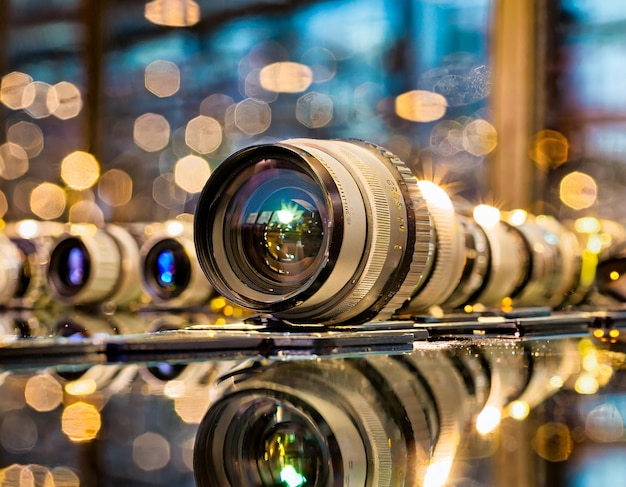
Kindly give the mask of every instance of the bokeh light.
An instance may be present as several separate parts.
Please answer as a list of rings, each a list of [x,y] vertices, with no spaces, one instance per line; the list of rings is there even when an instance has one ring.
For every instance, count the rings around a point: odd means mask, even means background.
[[[63,389],[57,380],[50,375],[46,374],[33,375],[27,382],[25,389],[25,399],[27,404],[35,410],[40,412],[51,411],[57,408],[61,403],[63,399]]]
[[[435,125],[432,129],[430,135],[430,146],[434,153],[447,157],[455,155],[464,149],[464,129],[463,124],[456,120],[443,120]]]
[[[559,191],[561,201],[568,206],[577,210],[588,208],[594,204],[597,198],[598,188],[594,179],[587,174],[578,171],[574,171],[566,175],[561,181]]]
[[[445,115],[447,108],[447,102],[444,96],[433,92],[421,90],[414,90],[402,94],[396,97],[395,102],[395,109],[398,116],[404,119],[415,122],[431,122],[439,119]]]
[[[41,81],[34,81],[24,87],[23,94],[23,98],[22,102],[24,109],[32,118],[39,119],[48,117],[58,108],[59,102],[55,92],[49,84]]]
[[[85,201],[80,201],[71,205],[68,214],[68,221],[72,223],[90,223],[95,225],[98,227],[102,227],[106,221],[102,210],[94,201],[83,200]]]
[[[187,192],[174,183],[174,175],[170,173],[166,173],[156,178],[153,182],[153,188],[152,195],[154,200],[160,205],[169,209],[175,209],[180,207],[185,203],[187,196]]]
[[[564,135],[557,131],[551,130],[541,130],[531,138],[529,144],[529,156],[538,166],[544,169],[553,169],[567,161],[568,157],[569,144],[567,139]]]
[[[329,124],[333,117],[333,103],[331,99],[328,95],[316,92],[310,92],[299,97],[296,103],[296,119],[303,125],[309,128],[316,128],[323,127]]]
[[[238,103],[235,108],[234,113],[234,124],[243,133],[249,135],[256,135],[264,132],[269,128],[271,121],[271,109],[267,103],[256,99],[248,98]]]
[[[222,126],[225,122],[226,113],[229,107],[235,105],[234,100],[229,96],[224,94],[216,93],[208,96],[201,102],[199,112],[202,115],[216,119]]]
[[[305,91],[311,84],[313,80],[313,71],[307,66],[299,63],[291,62],[276,62],[262,68],[259,74],[260,85],[266,90],[281,93],[297,93]]]
[[[2,77],[0,84],[0,99],[4,105],[11,109],[16,110],[24,108],[23,94],[26,86],[30,85],[33,81],[32,77],[22,72],[12,72]]]
[[[47,104],[50,111],[54,116],[62,120],[67,120],[75,117],[81,112],[83,105],[82,97],[80,91],[77,86],[72,83],[65,81],[56,84],[48,91],[47,98]]]
[[[551,462],[559,462],[567,460],[571,454],[573,449],[573,442],[570,430],[566,424],[553,422],[541,425],[536,431],[533,446],[538,455],[542,458]]]
[[[476,156],[485,156],[494,150],[497,144],[497,133],[495,127],[485,120],[481,119],[477,119],[466,125],[463,134],[463,145],[465,150],[469,153]]]
[[[30,194],[30,210],[37,216],[45,220],[55,219],[61,216],[65,209],[66,195],[64,190],[57,185],[48,182],[44,182],[35,187]]]
[[[137,437],[133,442],[133,446],[132,451],[133,459],[136,465],[143,470],[148,471],[158,470],[163,468],[170,462],[170,446],[167,440],[161,435],[151,432],[147,432]]]
[[[0,427],[0,442],[5,449],[12,453],[24,453],[32,450],[37,442],[39,434],[37,426],[30,416],[21,411],[13,411],[3,415]]]
[[[44,139],[42,130],[35,124],[27,121],[19,121],[10,126],[7,130],[7,142],[15,144],[23,148],[29,158],[33,158],[40,154],[44,147]]]
[[[134,123],[133,136],[133,140],[137,146],[148,152],[155,152],[164,148],[168,145],[170,136],[170,126],[167,120],[161,115],[153,113],[147,113],[138,117]]]
[[[313,76],[313,82],[320,83],[331,80],[336,75],[337,63],[336,57],[332,52],[325,48],[321,47],[313,47],[304,53],[301,59],[301,61],[311,69]]]
[[[93,405],[80,401],[68,406],[64,409],[61,420],[63,433],[71,440],[75,442],[81,442],[93,440],[97,435],[101,427],[101,419],[99,411]]]
[[[24,175],[29,170],[29,158],[23,147],[11,142],[6,142],[0,146],[0,177],[7,180],[11,180],[16,179]]]
[[[96,184],[100,174],[100,165],[94,156],[89,153],[81,151],[75,151],[64,158],[61,164],[61,178],[70,188],[80,190],[87,189]]]
[[[158,97],[168,97],[173,95],[179,91],[180,85],[180,72],[178,66],[173,62],[162,60],[156,60],[149,64],[145,70],[145,85],[146,89]]]
[[[489,205],[481,204],[474,207],[473,214],[474,220],[482,226],[487,228],[491,228],[496,226],[501,218],[501,214],[499,209]]]
[[[189,155],[179,160],[176,164],[174,170],[174,179],[176,184],[181,188],[190,193],[197,193],[202,190],[211,173],[211,170],[208,162],[199,156]]]
[[[123,170],[117,169],[111,169],[103,174],[99,179],[97,188],[99,197],[102,201],[110,206],[116,207],[121,206],[129,202],[132,197],[133,189],[133,180],[131,176]]]
[[[222,142],[222,129],[220,123],[214,118],[201,115],[189,121],[185,130],[185,142],[188,147],[201,154],[207,154],[213,152],[218,149]]]
[[[146,19],[154,24],[173,27],[186,27],[194,25],[200,20],[200,7],[194,0],[152,0],[146,4],[144,14]]]

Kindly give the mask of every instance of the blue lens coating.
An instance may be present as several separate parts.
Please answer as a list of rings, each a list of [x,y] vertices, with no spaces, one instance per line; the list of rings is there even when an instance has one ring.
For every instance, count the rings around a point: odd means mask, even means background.
[[[68,258],[68,278],[70,283],[77,286],[82,284],[85,276],[85,257],[83,252],[80,248],[74,247],[69,251]]]
[[[157,258],[158,274],[158,280],[160,284],[166,287],[174,284],[175,272],[175,258],[174,254],[172,250],[164,250],[160,252]]]

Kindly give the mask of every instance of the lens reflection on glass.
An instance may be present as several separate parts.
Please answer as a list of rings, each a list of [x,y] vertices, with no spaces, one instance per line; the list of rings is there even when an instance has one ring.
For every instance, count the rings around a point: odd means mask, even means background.
[[[257,460],[260,475],[265,485],[277,485],[291,487],[302,487],[316,484],[319,456],[317,438],[306,430],[305,426],[295,423],[280,423],[266,435],[263,446],[264,450]],[[278,408],[277,412],[282,409]]]

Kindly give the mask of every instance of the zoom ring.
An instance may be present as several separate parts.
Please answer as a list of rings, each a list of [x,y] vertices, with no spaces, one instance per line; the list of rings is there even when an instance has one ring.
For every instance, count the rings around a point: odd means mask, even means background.
[[[408,167],[395,155],[383,147],[369,143],[364,143],[379,154],[396,169],[402,183],[400,187],[404,190],[404,197],[407,213],[412,211],[415,219],[415,237],[410,267],[400,287],[379,312],[376,320],[386,320],[391,318],[394,314],[410,296],[422,278],[432,260],[434,231],[426,202],[420,190],[415,177]]]

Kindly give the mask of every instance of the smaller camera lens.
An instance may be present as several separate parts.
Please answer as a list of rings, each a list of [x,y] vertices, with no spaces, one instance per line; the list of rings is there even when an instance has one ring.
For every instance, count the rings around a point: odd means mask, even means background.
[[[54,250],[51,256],[51,265],[55,272],[51,275],[55,288],[62,296],[67,297],[75,295],[84,287],[90,276],[91,268],[88,251],[82,241],[78,238],[74,237],[70,237],[61,242]]]
[[[191,263],[187,254],[181,243],[174,239],[169,238],[160,241],[150,249],[146,255],[144,263],[144,273],[152,291],[159,299],[166,300],[179,296],[186,288],[190,281],[191,273]]]

